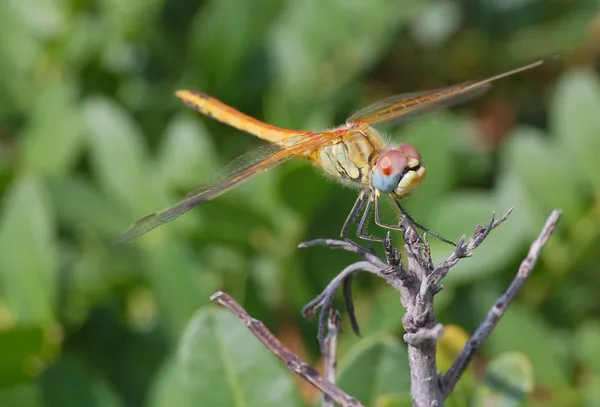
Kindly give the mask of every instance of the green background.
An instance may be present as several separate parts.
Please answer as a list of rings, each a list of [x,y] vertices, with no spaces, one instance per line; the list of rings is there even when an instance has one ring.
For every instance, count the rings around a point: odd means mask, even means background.
[[[132,243],[116,247],[110,242],[133,221],[172,203],[234,157],[262,142],[190,110],[173,96],[181,88],[204,91],[249,114],[281,127],[316,130],[340,124],[355,110],[390,94],[431,89],[498,73],[556,53],[561,60],[498,82],[490,93],[468,104],[403,125],[381,127],[392,140],[408,140],[419,148],[429,172],[424,185],[404,203],[414,218],[453,240],[515,205],[514,214],[469,258],[452,270],[437,301],[437,314],[448,330],[440,346],[439,368],[444,371],[458,348],[514,276],[517,266],[553,208],[563,208],[563,218],[534,273],[451,397],[452,405],[600,406],[600,272],[600,80],[595,69],[600,49],[600,3],[596,0],[466,0],[462,1],[376,0],[0,0],[0,406],[128,406],[305,406],[317,402],[315,390],[299,382],[230,315],[208,301],[214,290],[226,290],[304,359],[319,366],[315,320],[304,321],[299,310],[356,256],[323,248],[297,249],[298,242],[314,238],[336,237],[357,193],[329,180],[300,159],[262,175]],[[409,377],[401,327],[402,308],[395,292],[370,276],[359,276],[353,286],[363,338],[353,336],[343,312],[344,330],[340,339],[340,386],[369,406],[408,406]],[[449,246],[432,241],[436,262],[452,252]]]

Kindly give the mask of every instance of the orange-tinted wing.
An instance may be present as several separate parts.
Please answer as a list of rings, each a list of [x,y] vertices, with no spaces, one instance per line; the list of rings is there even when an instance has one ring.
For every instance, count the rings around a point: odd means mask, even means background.
[[[347,125],[360,124],[375,124],[395,119],[404,120],[411,119],[419,115],[463,102],[482,94],[491,87],[491,82],[541,65],[555,58],[551,57],[534,62],[525,66],[480,80],[467,82],[439,89],[420,92],[396,95],[375,103],[353,114],[347,121]]]
[[[262,146],[240,156],[235,159],[198,188],[188,194],[185,198],[175,205],[141,219],[123,233],[115,240],[115,244],[120,244],[133,239],[153,229],[182,215],[192,208],[225,192],[240,183],[259,173],[270,169],[289,159],[300,156],[309,151],[335,138],[335,134],[331,132],[325,132],[316,134],[292,136],[275,143]]]
[[[310,132],[284,129],[265,123],[240,112],[235,109],[204,93],[186,90],[180,90],[175,93],[177,97],[190,107],[208,116],[228,125],[256,136],[270,142],[276,142],[288,137],[300,134],[307,134]]]

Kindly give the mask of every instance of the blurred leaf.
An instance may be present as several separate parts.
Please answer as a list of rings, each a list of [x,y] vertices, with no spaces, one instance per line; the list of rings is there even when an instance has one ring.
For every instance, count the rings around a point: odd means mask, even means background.
[[[389,395],[396,394],[401,395],[410,391],[410,374],[408,366],[408,358],[405,348],[395,339],[388,337],[372,337],[361,341],[341,360],[338,379],[339,386],[358,399],[365,405],[376,405],[377,398],[382,395]]]
[[[275,82],[277,86],[269,97],[279,102],[284,95],[294,95],[294,99],[325,101],[357,74],[372,66],[399,27],[411,19],[420,9],[420,2],[406,1],[399,8],[397,2],[386,0],[379,0],[372,2],[351,2],[343,1],[323,2],[316,0],[307,0],[299,2],[287,2],[288,7],[281,13],[270,34],[270,48],[274,63]]]
[[[441,46],[447,39],[459,29],[462,17],[461,7],[456,3],[447,0],[430,3],[425,11],[411,22],[412,33],[416,40],[422,44],[431,47]]]
[[[16,2],[1,1],[0,6],[0,49],[0,90],[8,99],[13,101],[13,105],[23,110],[28,109],[31,103],[36,97],[35,84],[31,81],[33,72],[37,64],[37,60],[43,51],[42,45],[32,36],[24,22],[16,16],[16,11],[11,4]]]
[[[143,258],[145,267],[149,274],[157,299],[161,315],[168,333],[172,339],[176,341],[195,311],[202,305],[207,303],[214,289],[210,271],[200,263],[195,260],[189,247],[179,239],[167,239],[162,244],[151,247],[145,246],[148,250]]]
[[[381,396],[377,397],[375,407],[412,407],[412,398],[409,392],[405,394],[397,394]]]
[[[361,330],[361,338],[357,338],[351,337],[354,342],[360,342],[372,336],[380,337],[385,334],[393,332],[399,332],[402,328],[402,321],[405,311],[401,304],[400,297],[397,291],[387,285],[379,286],[377,290],[372,289],[356,301],[356,314]],[[355,291],[358,289],[356,280],[352,290]],[[347,334],[345,337],[351,336]]]
[[[518,211],[524,211],[518,206],[507,221],[494,230],[477,250],[474,256],[459,262],[450,272],[445,281],[449,284],[465,283],[483,278],[492,275],[508,265],[513,263],[515,255],[521,252],[526,236],[525,232],[527,224],[519,221]],[[493,195],[480,192],[456,192],[437,204],[429,218],[437,233],[456,242],[462,233],[469,239],[477,224],[487,224],[491,218],[492,212],[496,209],[496,218],[502,215],[509,207],[504,207],[494,199]],[[430,238],[435,265],[448,256],[453,249],[449,246]],[[512,200],[513,205],[518,203]],[[454,230],[454,235],[449,233]]]
[[[153,25],[156,15],[161,9],[164,0],[108,0],[100,3],[103,12],[101,15],[107,19],[107,32],[118,32],[119,36],[129,39],[133,39],[139,36],[146,30],[150,30]]]
[[[422,162],[430,175],[413,195],[402,201],[404,206],[415,219],[429,219],[431,208],[439,202],[444,200],[446,195],[454,188],[457,181],[457,174],[455,169],[457,164],[453,153],[458,149],[459,141],[462,137],[463,129],[460,122],[446,114],[442,113],[426,117],[408,124],[393,141],[401,143],[406,142],[410,143],[418,149],[422,157]],[[432,223],[435,230],[438,226]]]
[[[50,38],[56,36],[65,25],[67,14],[67,3],[58,1],[48,0],[22,0],[20,1],[7,1],[6,4],[14,9],[14,16],[22,22],[27,28],[31,32],[35,35],[42,38]]]
[[[597,321],[587,321],[580,325],[574,334],[574,338],[573,349],[579,362],[587,368],[592,369],[597,376],[600,377],[600,347],[598,346],[600,343],[600,323]]]
[[[600,187],[600,160],[598,160],[598,151],[600,151],[600,137],[598,137],[598,128],[600,128],[600,83],[595,74],[590,71],[580,70],[575,70],[563,75],[557,85],[551,107],[551,120],[552,128],[558,139],[561,153],[563,157],[564,166],[573,167],[578,170],[598,188]],[[566,170],[559,168],[560,173]]]
[[[516,352],[502,354],[491,361],[487,368],[484,380],[474,394],[473,406],[498,407],[514,407],[522,405],[529,392],[533,390],[533,367],[527,356]]]
[[[556,54],[567,54],[574,44],[581,44],[587,34],[590,22],[597,11],[597,5],[592,1],[582,1],[577,4],[573,11],[558,14],[556,18],[529,25],[524,29],[511,31],[511,35],[504,39],[505,54],[521,61]],[[499,0],[497,4],[503,4]]]
[[[59,217],[74,230],[80,230],[93,235],[113,240],[118,232],[122,231],[129,219],[114,203],[101,194],[89,180],[79,176],[68,177],[49,182],[49,192]]]
[[[73,356],[68,355],[63,357],[48,369],[44,373],[40,381],[40,386],[44,395],[45,405],[49,407],[78,407],[82,406],[97,407],[124,407],[123,403],[108,383],[100,376],[99,376],[81,361]]]
[[[579,217],[583,211],[586,197],[584,195],[584,183],[579,180],[579,175],[576,166],[564,165],[559,168],[555,165],[563,158],[563,152],[556,149],[543,134],[536,130],[527,128],[520,128],[512,134],[508,144],[503,149],[503,168],[509,169],[515,173],[523,184],[523,188],[530,197],[530,201],[535,201],[544,214],[548,213],[555,208],[561,208],[567,222],[573,222]]]
[[[156,374],[152,384],[149,389],[150,393],[148,397],[148,407],[160,407],[181,406],[192,404],[193,400],[191,399],[187,388],[181,379],[178,363],[176,357],[168,357]]]
[[[152,183],[153,188],[150,187],[153,175],[149,167],[146,149],[143,143],[142,135],[127,112],[110,100],[98,97],[87,99],[84,105],[84,115],[91,138],[92,155],[94,171],[104,191],[135,216],[144,216],[159,209],[161,187],[156,182]]]
[[[486,341],[486,350],[492,354],[500,354],[504,352],[518,351],[527,355],[534,369],[535,382],[558,390],[567,386],[568,380],[566,373],[570,371],[570,364],[567,358],[567,348],[558,335],[542,321],[540,316],[527,311],[517,304],[511,305],[494,331]],[[489,308],[490,304],[477,308],[484,310]],[[548,355],[552,355],[551,359]]]
[[[159,165],[161,177],[164,177],[166,185],[190,188],[197,186],[201,180],[206,180],[218,169],[217,152],[207,131],[201,123],[186,114],[174,117],[167,126],[160,149]]]
[[[304,217],[310,217],[314,211],[318,211],[322,206],[323,199],[333,192],[331,182],[323,182],[323,174],[318,170],[312,166],[301,163],[297,160],[296,162],[288,164],[280,171],[281,175],[279,183],[280,186],[282,199],[299,214]],[[310,188],[311,194],[306,193],[306,188]],[[329,178],[328,181],[334,181]]]
[[[103,37],[102,22],[93,16],[83,11],[75,13],[71,16],[71,23],[68,27],[68,32],[64,41],[62,52],[62,57],[66,66],[70,72],[79,70],[95,56],[101,48],[102,43],[104,39]]]
[[[7,330],[0,331],[0,349],[10,349],[10,352],[4,352],[0,357],[0,388],[2,389],[31,380],[38,373],[35,369],[41,367],[35,365],[41,365],[46,343],[43,329],[36,326],[25,326],[21,327],[17,327]]]
[[[39,388],[33,384],[25,384],[23,385],[17,386],[7,389],[0,390],[0,405],[14,407],[39,407],[46,406],[43,401]]]
[[[14,183],[5,198],[3,212],[0,222],[0,272],[2,295],[9,307],[14,313],[19,324],[43,324],[53,320],[57,297],[58,271],[58,248],[55,241],[55,223],[42,186],[33,178],[18,178]]]
[[[437,362],[438,370],[445,372],[456,359],[465,344],[470,337],[470,336],[464,329],[457,325],[448,324],[444,326],[443,336],[437,343]]]
[[[184,65],[190,68],[190,75],[197,76],[200,68],[214,82],[223,85],[229,82],[241,67],[242,62],[261,47],[261,42],[282,2],[278,0],[258,0],[251,2],[232,0],[209,1],[207,6],[200,10],[192,23],[189,36],[190,40],[191,60]]]
[[[273,406],[300,406],[291,373],[286,370],[284,365],[259,342],[243,324],[227,311],[205,308],[197,313],[190,322],[180,342],[177,372],[184,388],[190,395],[189,406],[196,406],[200,400],[203,405],[218,406],[245,405],[249,407],[258,406],[264,407]]]
[[[40,91],[31,112],[28,129],[25,131],[23,153],[26,168],[40,174],[56,176],[64,174],[71,170],[83,146],[83,132],[79,108],[76,104],[75,97],[75,89],[68,84],[56,83]]]
[[[464,329],[457,325],[448,324],[444,326],[444,333],[442,338],[437,342],[437,349],[436,360],[438,371],[443,372],[447,371],[457,358],[464,345],[471,336]],[[450,395],[446,400],[446,404],[450,407],[461,407],[469,404],[471,399],[476,382],[476,373],[472,363],[466,369]]]
[[[582,391],[582,397],[581,405],[584,407],[593,407],[599,405],[600,399],[600,377],[596,375],[597,376],[593,376],[585,382],[583,383],[581,393]]]

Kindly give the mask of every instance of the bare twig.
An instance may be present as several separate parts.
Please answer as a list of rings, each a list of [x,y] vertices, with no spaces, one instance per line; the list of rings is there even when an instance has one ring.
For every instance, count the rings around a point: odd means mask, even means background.
[[[494,213],[491,219],[485,226],[477,225],[472,236],[468,239],[464,236],[460,239],[452,253],[435,268],[431,258],[430,248],[425,236],[421,238],[413,225],[406,221],[404,227],[404,243],[407,260],[406,270],[402,265],[399,251],[392,246],[389,234],[384,242],[385,263],[372,252],[346,241],[327,239],[321,239],[301,244],[300,247],[319,245],[342,249],[360,254],[364,259],[345,268],[332,280],[325,290],[305,307],[303,315],[310,317],[321,307],[321,318],[319,338],[322,343],[324,332],[324,315],[327,316],[337,289],[343,284],[344,293],[353,328],[358,333],[358,328],[353,313],[353,306],[348,305],[349,287],[352,276],[359,271],[367,271],[383,279],[398,291],[406,311],[402,321],[406,333],[404,338],[408,345],[409,360],[411,373],[411,390],[413,405],[418,406],[441,405],[466,367],[481,342],[492,330],[508,304],[523,283],[558,219],[559,212],[555,211],[551,216],[540,238],[532,247],[530,254],[523,264],[517,277],[507,292],[497,303],[473,337],[466,345],[457,361],[442,379],[437,372],[436,361],[436,342],[442,333],[442,326],[438,323],[433,310],[433,300],[435,295],[442,290],[441,281],[461,258],[471,257],[471,251],[477,248],[493,230],[506,220],[512,211],[512,208],[496,220]]]
[[[316,313],[317,309],[321,308],[321,312],[319,322],[318,339],[322,349],[325,335],[325,322],[330,309],[333,303],[333,299],[339,287],[349,278],[361,271],[365,271],[374,274],[383,279],[399,291],[404,291],[401,280],[393,274],[387,273],[388,267],[377,258],[377,266],[367,261],[359,261],[348,266],[337,275],[319,295],[305,306],[302,312],[305,317],[310,318]]]
[[[306,248],[316,246],[324,246],[332,248],[336,248],[352,252],[359,254],[368,261],[374,264],[380,265],[383,267],[387,266],[379,258],[378,256],[371,251],[364,248],[354,243],[345,240],[327,239],[316,239],[309,241],[300,243],[298,246],[300,248]]]
[[[343,407],[362,407],[362,404],[331,382],[322,378],[312,366],[302,361],[290,350],[283,345],[266,327],[262,322],[253,318],[230,296],[222,291],[218,291],[210,297],[212,301],[216,301],[227,308],[250,329],[250,330],[267,348],[284,362],[288,368],[310,383],[331,399]]]
[[[337,349],[337,338],[340,328],[340,316],[337,310],[332,309],[328,319],[327,335],[324,341],[324,374],[326,380],[333,384],[335,383],[336,375],[336,367],[337,363],[336,359]],[[334,400],[327,395],[324,393],[322,407],[334,407]]]
[[[504,294],[497,300],[475,332],[462,349],[457,359],[444,375],[442,381],[444,394],[447,396],[452,390],[470,362],[473,356],[482,343],[488,336],[496,326],[513,299],[520,290],[536,264],[542,250],[556,226],[561,215],[561,211],[555,209],[546,221],[545,225],[537,239],[532,244],[528,254],[519,267],[517,274]]]

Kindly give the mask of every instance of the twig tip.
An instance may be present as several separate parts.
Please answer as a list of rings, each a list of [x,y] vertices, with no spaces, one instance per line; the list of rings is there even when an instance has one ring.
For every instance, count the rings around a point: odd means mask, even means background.
[[[211,295],[210,300],[213,301],[218,301],[225,293],[222,291],[216,291],[215,293]]]

